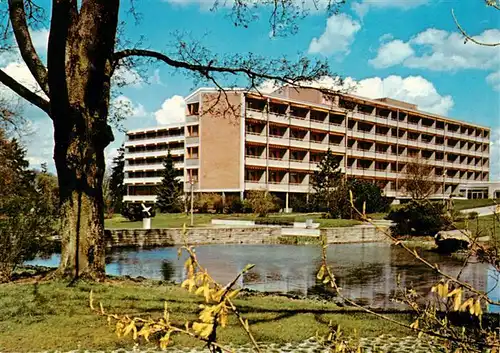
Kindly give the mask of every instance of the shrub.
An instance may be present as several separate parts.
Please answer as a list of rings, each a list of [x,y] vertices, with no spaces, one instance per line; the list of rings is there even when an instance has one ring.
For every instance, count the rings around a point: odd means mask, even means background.
[[[229,214],[234,213],[243,213],[244,211],[244,205],[242,200],[237,196],[227,196],[224,208],[224,212]]]
[[[473,220],[477,218],[478,218],[479,215],[478,212],[472,211],[474,212],[469,212],[468,214],[468,218],[469,220]]]
[[[255,220],[255,224],[268,225],[272,225],[289,226],[293,226],[294,220],[293,218],[288,218],[284,219],[278,218],[259,218]]]
[[[370,213],[385,212],[389,209],[390,203],[388,199],[382,195],[382,191],[379,186],[369,181],[360,179],[354,179],[349,182],[349,189],[353,192],[354,204],[359,211],[363,211],[363,205],[365,202],[366,208],[366,213]]]
[[[312,202],[308,202],[306,196],[307,195],[303,195],[291,194],[290,197],[289,204],[293,211],[294,212],[298,212],[302,213],[313,212],[314,210],[314,206]]]
[[[414,201],[409,202],[397,210],[391,211],[387,217],[390,220],[396,223],[391,229],[392,234],[401,236],[405,235],[424,236],[433,236],[438,232],[445,229],[448,223],[445,207],[442,202],[430,202],[426,201],[422,202]]]
[[[223,200],[221,194],[211,193],[203,193],[197,195],[194,202],[196,208],[201,213],[207,213],[212,210],[218,213],[222,213],[223,209]]]
[[[0,207],[0,283],[9,281],[15,268],[25,262],[50,252],[52,242],[49,237],[54,235],[54,227],[55,219],[52,211],[45,201],[40,198],[30,198],[15,196],[6,200],[2,200]]]
[[[245,201],[246,205],[252,209],[252,212],[256,213],[260,217],[265,217],[270,212],[276,209],[278,206],[277,197],[265,191],[250,191],[247,198]]]

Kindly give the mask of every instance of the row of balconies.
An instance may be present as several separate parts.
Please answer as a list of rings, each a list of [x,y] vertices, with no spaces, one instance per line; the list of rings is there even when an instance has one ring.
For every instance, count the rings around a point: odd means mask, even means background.
[[[157,158],[166,157],[168,153],[168,150],[163,149],[158,151],[135,152],[126,152],[125,154],[125,158],[126,160],[130,159],[145,158]],[[174,149],[170,150],[171,155],[174,156],[184,155],[185,151],[183,147],[182,149]]]
[[[469,141],[484,143],[489,143],[489,137],[474,136],[457,132],[451,132],[446,129],[440,129],[413,124],[406,122],[397,121],[377,116],[365,115],[358,113],[352,113],[352,117],[357,120],[364,122],[371,122],[380,126],[393,127],[397,127],[422,133],[424,132],[447,137],[452,137]],[[247,109],[247,118],[256,119],[256,120],[273,122],[282,125],[290,125],[299,127],[316,129],[325,131],[340,132],[345,132],[346,125],[345,120],[341,124],[336,124],[316,121],[305,118],[300,118],[289,115],[281,115],[270,113],[264,113],[249,109]]]
[[[345,151],[345,147],[343,143],[337,144],[328,143],[326,137],[321,141],[306,139],[291,138],[286,136],[271,135],[268,137],[264,134],[247,132],[245,138],[247,142],[251,142],[259,144],[269,144],[287,147],[289,146],[298,148],[325,151],[329,148],[333,151],[341,153]],[[489,151],[472,151],[464,149],[450,147],[442,145],[434,145],[422,142],[411,140],[405,140],[389,137],[383,137],[379,135],[371,134],[366,134],[353,132],[347,136],[364,140],[369,140],[389,144],[410,147],[425,149],[442,152],[450,152],[469,156],[480,157],[489,155]]]
[[[179,134],[179,135],[160,138],[156,138],[135,140],[129,140],[125,141],[124,145],[125,147],[136,146],[154,145],[166,143],[166,144],[176,142],[184,142],[185,139],[184,134]]]

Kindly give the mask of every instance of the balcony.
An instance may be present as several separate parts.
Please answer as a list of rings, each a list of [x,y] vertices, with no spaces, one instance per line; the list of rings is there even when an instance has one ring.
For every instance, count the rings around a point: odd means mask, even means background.
[[[309,161],[297,160],[290,160],[289,167],[290,165],[290,169],[307,170],[311,169],[310,168],[310,164]]]
[[[197,158],[186,158],[185,161],[185,168],[195,168],[199,167],[199,159]]]
[[[266,183],[258,181],[246,180],[245,183],[245,189],[248,190],[266,190],[267,188],[267,187]]]
[[[162,179],[162,177],[143,177],[139,178],[124,178],[124,184],[129,184],[127,185],[134,184],[157,184],[161,183]]]
[[[305,139],[294,138],[290,138],[290,142],[289,143],[291,147],[295,147],[299,148],[308,149],[309,147],[309,140]]]
[[[124,145],[125,147],[136,146],[150,145],[153,144],[155,145],[160,144],[166,144],[176,142],[184,142],[184,135],[175,135],[177,136],[173,136],[158,138],[138,140],[127,140]]]
[[[247,155],[245,159],[245,164],[248,165],[253,166],[266,167],[266,159],[262,157],[258,156]]]
[[[199,145],[199,136],[190,136],[185,138],[185,145],[188,146]]]
[[[129,165],[124,165],[124,172],[141,171],[162,170],[164,167],[162,163],[153,163],[149,164]],[[184,163],[182,162],[178,162],[173,164],[175,169],[180,169],[184,168]]]
[[[289,146],[290,142],[290,139],[287,137],[274,135],[270,135],[269,138],[269,143],[270,145]]]
[[[249,118],[259,120],[267,120],[267,117],[265,112],[263,111],[255,110],[250,108],[246,108],[246,117]]]
[[[272,158],[270,157],[268,161],[268,166],[271,168],[287,169],[289,166],[289,161],[286,159],[276,158]]]
[[[267,141],[267,136],[259,133],[248,132],[247,130],[245,137],[245,140],[249,142],[259,143],[263,143],[264,145]]]
[[[188,115],[190,116],[186,116],[186,124],[189,125],[194,125],[199,123],[199,115]]]
[[[123,201],[126,202],[156,202],[157,195],[126,195],[123,197]]]
[[[329,145],[328,143],[324,143],[316,141],[310,141],[310,149],[312,150],[327,151],[329,147]]]
[[[290,116],[290,124],[293,126],[298,126],[308,128],[310,127],[310,121],[305,119],[305,118],[300,117]]]
[[[126,152],[125,155],[125,159],[127,160],[140,158],[159,157],[166,157],[168,153],[168,150],[159,150],[161,151],[157,151],[135,152]],[[174,150],[170,150],[171,155],[174,156],[179,156],[184,154],[184,149],[172,149]]]

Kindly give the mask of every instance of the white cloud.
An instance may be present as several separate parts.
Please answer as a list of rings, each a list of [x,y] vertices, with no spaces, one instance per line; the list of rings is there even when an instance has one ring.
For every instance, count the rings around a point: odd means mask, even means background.
[[[407,10],[413,8],[430,3],[430,0],[364,0],[357,2],[353,2],[352,7],[353,11],[361,18],[363,18],[369,10],[371,8],[394,8],[398,9]]]
[[[454,105],[453,97],[447,95],[441,95],[431,82],[420,76],[412,76],[404,77],[392,75],[385,78],[375,77],[365,79],[357,81],[350,77],[344,78],[342,85],[338,77],[324,77],[314,82],[306,85],[313,87],[338,90],[373,99],[387,97],[418,105],[418,110],[443,115],[447,115]],[[260,87],[268,93],[267,87],[275,89],[278,88],[273,83],[265,81]]]
[[[32,42],[34,46],[37,50],[41,50],[41,54],[40,52],[39,55],[45,55],[47,51],[48,46],[49,30],[44,28],[43,28],[39,30],[32,30],[31,32],[31,36]]]
[[[500,70],[497,71],[490,74],[486,77],[487,82],[497,91],[500,91]]]
[[[42,163],[47,163],[48,169],[53,172],[55,172],[55,166],[53,158],[54,139],[53,134],[53,127],[48,117],[42,117],[44,118],[39,118],[33,121],[29,121],[29,127],[28,125],[29,134],[21,138],[21,142],[27,147],[27,159],[30,164],[30,168],[35,168],[40,169]]]
[[[121,95],[112,100],[110,109],[111,111],[110,115],[119,114],[123,118],[143,118],[150,114],[146,111],[145,107],[141,104],[134,104],[131,99],[125,96]]]
[[[313,38],[309,47],[309,53],[319,53],[325,55],[329,55],[337,53],[347,55],[350,50],[350,46],[354,40],[355,35],[361,28],[360,22],[353,20],[350,16],[343,14],[331,16],[327,21],[326,27],[324,33],[318,38]]]
[[[112,79],[113,83],[119,86],[130,86],[134,88],[143,88],[144,80],[136,70],[123,66],[119,66],[116,70],[113,75]]]
[[[402,65],[409,68],[416,68],[437,71],[453,71],[469,69],[474,69],[490,71],[496,71],[487,76],[487,81],[496,89],[500,89],[500,47],[486,47],[470,42],[464,42],[463,36],[456,32],[449,32],[433,28],[429,28],[405,42],[399,39],[395,39],[389,42],[382,43],[377,52],[377,56],[369,61],[371,65],[377,68],[385,68],[397,65]],[[500,30],[494,29],[488,29],[473,38],[482,42],[491,43],[500,42]]]
[[[182,122],[185,120],[186,106],[183,96],[175,95],[170,98],[165,100],[162,105],[161,108],[154,113],[156,120],[159,124],[167,124],[177,122]]]
[[[414,54],[414,51],[410,45],[400,40],[394,40],[384,44],[378,49],[378,53],[376,58],[369,60],[369,63],[376,68],[386,68],[398,64],[402,62]]]
[[[430,28],[420,33],[419,33],[408,41],[404,42],[398,39],[382,44],[375,59],[369,61],[374,65],[383,60],[382,54],[386,56],[395,55],[400,60],[394,60],[386,67],[401,64],[407,67],[414,68],[423,68],[435,71],[455,71],[459,69],[493,69],[499,66],[500,58],[500,47],[494,48],[477,45],[473,43],[465,43],[463,38],[459,33]],[[500,30],[492,29],[484,32],[474,38],[488,43],[500,41]],[[407,53],[412,55],[402,56],[398,55],[398,49],[401,49],[404,45]]]
[[[392,75],[385,78],[375,77],[362,80],[357,83],[354,93],[358,95],[370,98],[378,98],[387,97],[411,103],[416,104],[420,110],[446,116],[454,105],[453,99],[450,95],[443,96],[439,94],[434,86],[431,82],[420,76],[409,76],[405,78],[398,76]]]

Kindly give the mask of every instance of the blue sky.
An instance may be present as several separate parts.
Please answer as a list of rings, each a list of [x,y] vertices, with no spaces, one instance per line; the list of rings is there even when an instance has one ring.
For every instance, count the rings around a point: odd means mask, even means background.
[[[464,41],[457,31],[450,12],[453,8],[463,27],[472,35],[487,42],[500,41],[500,13],[485,6],[483,0],[368,0],[348,1],[338,15],[330,16],[322,9],[311,9],[309,17],[299,21],[299,33],[284,38],[271,36],[266,9],[258,11],[259,20],[252,22],[248,28],[235,28],[227,16],[228,9],[221,5],[216,12],[209,11],[211,0],[136,0],[136,7],[143,19],[138,26],[126,12],[129,1],[122,1],[122,19],[126,21],[126,37],[133,42],[144,36],[143,47],[167,52],[175,41],[174,32],[185,33],[188,37],[204,41],[204,45],[216,54],[252,53],[270,57],[306,55],[310,57],[327,59],[335,72],[357,83],[358,94],[372,97],[389,96],[418,104],[420,109],[488,126],[493,129],[492,143],[492,178],[500,179],[500,48],[480,47]],[[190,78],[179,72],[175,72],[162,63],[145,68],[144,81],[132,70],[122,70],[120,77],[128,79],[131,84],[120,90],[117,101],[128,106],[128,117],[123,123],[126,128],[138,128],[171,122],[182,118],[182,96],[187,95],[195,86]],[[34,133],[25,140],[33,168],[45,161],[52,167],[52,131],[50,120],[33,108],[26,107],[25,114],[33,123]],[[30,80],[23,66],[15,63],[15,58],[0,58],[0,67],[22,79]],[[33,32],[36,44],[42,54],[46,45],[47,31],[41,28]],[[123,141],[124,135],[116,130],[115,141],[107,150],[108,158],[115,154],[115,150]],[[305,4],[311,4],[313,0],[306,0]]]

